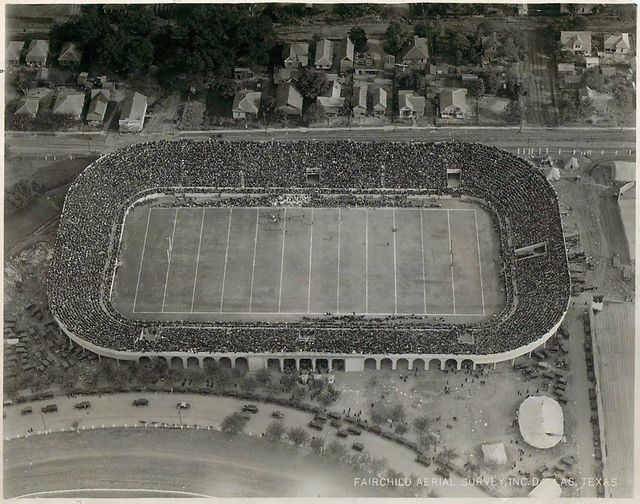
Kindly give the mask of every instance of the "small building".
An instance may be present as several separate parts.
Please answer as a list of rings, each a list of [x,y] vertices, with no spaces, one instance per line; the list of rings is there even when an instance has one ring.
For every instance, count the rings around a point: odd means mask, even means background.
[[[426,101],[425,97],[419,96],[414,94],[414,91],[410,90],[398,90],[399,116],[402,118],[411,118],[422,117],[424,114]]]
[[[245,90],[237,92],[234,97],[232,109],[233,119],[245,119],[248,117],[253,118],[257,117],[259,111],[261,100],[261,92]]]
[[[60,54],[58,58],[58,63],[63,66],[75,66],[80,64],[82,56],[80,52],[72,42],[66,42],[62,47]]]
[[[473,74],[466,74],[462,73],[460,77],[461,77],[461,81],[464,83],[473,83],[477,82],[479,78],[477,75]]]
[[[359,85],[353,87],[352,111],[354,117],[358,117],[365,116],[367,112],[367,105],[368,85]]]
[[[415,70],[423,70],[427,64],[429,59],[428,42],[427,38],[416,36],[414,36],[413,44],[404,55],[402,59],[403,63],[407,64],[408,67]]]
[[[292,82],[285,82],[278,85],[276,95],[276,103],[275,112],[283,112],[289,115],[302,115],[303,97]]]
[[[386,115],[387,111],[388,103],[387,92],[383,87],[379,87],[374,89],[372,93],[372,112],[374,116],[379,117]]]
[[[354,64],[354,44],[349,36],[345,36],[340,42],[337,48],[337,57],[339,61],[339,66],[340,72],[344,73],[353,68]]]
[[[20,100],[15,111],[15,115],[25,115],[31,117],[36,117],[39,107],[39,99],[35,97],[27,97]]]
[[[585,57],[585,65],[587,69],[592,68],[598,67],[599,65],[599,58],[597,57],[587,56],[589,57]]]
[[[605,53],[612,54],[628,54],[631,48],[629,40],[629,33],[615,33],[611,34],[605,35],[604,42],[604,49]]]
[[[390,71],[394,70],[396,63],[396,59],[394,55],[385,55],[383,59],[383,64],[385,72],[386,71]]]
[[[494,463],[497,465],[504,465],[507,461],[507,457],[503,442],[498,443],[490,444],[483,444],[481,447],[483,455],[484,462]]]
[[[559,74],[574,74],[575,72],[575,67],[574,63],[558,63],[557,68]]]
[[[5,60],[9,66],[10,65],[16,66],[20,64],[22,52],[24,48],[25,42],[23,41],[11,41],[8,45],[5,54]]]
[[[234,80],[245,80],[254,78],[255,76],[254,72],[249,68],[247,67],[235,67],[234,70]]]
[[[583,54],[587,55],[591,53],[592,47],[592,33],[589,31],[561,31],[561,35],[560,39],[563,51],[564,50],[570,51],[577,54]]]
[[[25,61],[28,66],[41,67],[46,65],[48,60],[49,42],[48,40],[37,39],[32,41],[29,45],[27,54],[25,57]]]
[[[564,3],[560,3],[560,13],[565,14],[591,14],[594,8],[598,6],[598,4],[584,4]]]
[[[86,83],[89,75],[88,72],[80,72],[78,76],[76,81],[77,85],[81,86],[85,86]]]
[[[463,88],[442,88],[439,94],[439,114],[441,118],[449,118],[462,119],[466,117],[468,113],[468,107],[466,103],[466,96],[467,90]]]
[[[287,44],[283,49],[284,68],[295,68],[306,67],[308,63],[309,44],[305,42],[294,42],[296,43]]]
[[[101,126],[104,121],[104,118],[110,96],[110,91],[103,89],[93,89],[91,92],[91,99],[86,118],[88,123],[93,126]]]
[[[138,132],[143,129],[144,121],[147,108],[147,97],[137,92],[129,93],[122,102],[119,123],[119,130],[121,133]]]
[[[316,69],[327,70],[331,69],[333,62],[333,42],[325,38],[320,40],[316,43],[315,54],[315,58],[314,65]]]
[[[66,91],[62,91],[56,96],[52,111],[53,114],[71,116],[77,120],[80,120],[84,104],[85,97],[84,93]]]
[[[342,87],[339,81],[337,79],[332,81],[332,86],[323,94],[317,97],[317,103],[323,107],[327,115],[332,116],[338,115],[345,103],[345,99],[342,95]]]
[[[590,88],[587,86],[583,86],[579,91],[579,97],[581,101],[590,100],[597,115],[606,115],[608,111],[609,101],[613,99],[611,95],[604,93],[599,92]]]

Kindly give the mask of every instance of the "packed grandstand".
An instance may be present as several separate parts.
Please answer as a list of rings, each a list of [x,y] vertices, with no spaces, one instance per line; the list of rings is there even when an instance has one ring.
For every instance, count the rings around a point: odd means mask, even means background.
[[[350,142],[237,142],[180,140],[132,145],[104,156],[88,167],[74,182],[66,198],[47,285],[51,310],[67,332],[95,345],[119,351],[245,353],[315,352],[331,354],[434,354],[486,355],[511,351],[536,341],[556,327],[566,311],[571,290],[557,196],[545,177],[526,161],[506,152],[484,145],[454,142],[432,143]],[[502,313],[484,321],[454,324],[420,318],[400,321],[390,317],[380,320],[349,316],[292,322],[157,322],[126,319],[110,305],[109,290],[117,260],[120,232],[127,209],[145,195],[217,192],[223,188],[271,195],[322,192],[338,195],[337,204],[365,204],[346,195],[365,192],[392,192],[394,199],[369,200],[366,205],[402,205],[408,194],[477,198],[491,214],[499,236],[506,303]],[[546,242],[546,254],[516,261],[515,249]],[[459,186],[449,187],[447,169],[461,170]],[[319,185],[307,185],[307,170],[320,174]],[[144,328],[151,328],[160,335],[156,338],[140,338]]]

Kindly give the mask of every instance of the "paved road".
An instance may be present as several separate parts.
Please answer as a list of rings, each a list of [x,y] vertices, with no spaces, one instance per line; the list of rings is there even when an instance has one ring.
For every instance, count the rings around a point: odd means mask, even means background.
[[[74,420],[78,420],[81,428],[123,426],[132,426],[142,420],[173,424],[185,423],[218,428],[225,417],[241,408],[242,402],[236,399],[185,394],[123,394],[69,399],[62,397],[33,403],[33,415],[20,416],[22,405],[5,408],[6,416],[3,427],[4,439],[25,436],[30,426],[35,432],[47,430],[58,431],[62,428],[68,430]],[[372,456],[386,459],[389,467],[406,475],[415,474],[422,478],[437,478],[434,467],[427,468],[415,462],[413,453],[405,447],[365,431],[358,439]],[[278,409],[285,413],[285,421],[288,427],[306,427],[312,415],[291,408],[277,407],[270,405],[259,405],[260,410],[248,423],[246,432],[258,435],[264,432],[268,424],[272,421],[271,412]],[[451,486],[438,487],[438,492],[442,497],[453,496],[481,497],[486,495],[476,487],[460,485],[459,478],[452,476]],[[133,399],[142,395],[150,400],[149,407],[134,408],[131,404]],[[93,404],[90,411],[77,411],[72,405],[82,400],[89,400]],[[60,410],[56,413],[40,415],[40,407],[55,402]],[[321,435],[329,442],[335,438],[336,429],[327,425]],[[180,400],[189,401],[192,407],[178,415],[176,403]],[[351,436],[344,442],[349,446],[356,440]]]

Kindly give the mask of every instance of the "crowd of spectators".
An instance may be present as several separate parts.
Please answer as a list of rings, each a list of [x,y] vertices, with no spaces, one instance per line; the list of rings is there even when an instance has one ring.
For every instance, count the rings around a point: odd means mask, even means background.
[[[336,142],[236,142],[180,140],[131,145],[94,161],[73,183],[66,199],[47,285],[50,307],[66,330],[91,343],[118,351],[244,353],[308,352],[376,354],[490,354],[509,351],[534,342],[550,331],[566,311],[571,290],[557,196],[542,174],[524,160],[496,148],[478,144],[451,142],[436,143]],[[313,205],[321,193],[335,205],[425,205],[434,199],[408,199],[411,194],[464,196],[478,199],[491,214],[499,237],[507,304],[502,313],[484,321],[455,324],[418,318],[401,320],[342,317],[286,322],[245,323],[239,322],[152,322],[129,319],[116,312],[109,301],[109,290],[116,265],[120,235],[127,209],[145,195],[166,194],[183,204],[231,204],[233,199],[197,199],[193,193],[223,194],[231,192],[248,194],[241,204],[276,205],[289,201],[289,194],[307,195],[295,198],[295,205]],[[547,254],[516,260],[515,249],[546,242]],[[447,169],[461,169],[459,183],[449,187]],[[143,328],[152,328],[157,338],[140,338]],[[321,175],[311,185],[307,178],[308,170]]]

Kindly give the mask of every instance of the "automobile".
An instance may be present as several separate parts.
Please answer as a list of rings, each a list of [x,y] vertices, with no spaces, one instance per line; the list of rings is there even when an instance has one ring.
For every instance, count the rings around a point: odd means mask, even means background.
[[[88,401],[84,401],[77,403],[73,406],[77,409],[90,409],[91,407],[91,403]]]
[[[242,406],[242,410],[243,412],[247,412],[254,413],[254,414],[258,412],[258,408],[256,405],[250,404],[246,404]]]
[[[564,385],[568,384],[567,383],[567,379],[563,377],[561,377],[557,379],[558,383],[560,383]]]
[[[429,467],[431,463],[430,458],[423,454],[419,454],[417,458],[414,460],[418,463],[427,467]]]
[[[43,393],[42,396],[43,399],[50,399],[54,397],[54,393],[51,391],[47,391]]]
[[[274,418],[280,419],[284,418],[284,414],[281,412],[277,410],[275,411],[273,411],[271,415]]]
[[[347,429],[341,429],[337,431],[337,435],[340,437],[344,438],[348,437],[349,433],[349,430]]]
[[[321,431],[323,430],[323,423],[315,419],[314,419],[307,425],[311,428]]]
[[[444,468],[440,467],[438,467],[435,472],[437,475],[441,476],[445,479],[449,479],[450,478],[450,474],[448,470]]]
[[[549,369],[550,368],[550,364],[546,362],[537,362],[536,365],[537,367],[545,369]]]
[[[143,398],[138,398],[140,399],[136,399],[133,401],[133,405],[137,407],[138,406],[148,406],[149,402],[147,399]]]
[[[190,409],[190,403],[186,402],[178,402],[176,406],[177,409]]]
[[[32,414],[33,411],[31,406],[30,406],[23,408],[21,411],[21,415],[25,415]]]
[[[356,450],[357,451],[361,451],[364,449],[364,445],[362,443],[358,442],[354,442],[352,445],[352,449]]]
[[[314,420],[316,420],[323,423],[326,423],[328,419],[326,415],[320,413],[315,415]]]
[[[559,396],[557,400],[559,403],[564,404],[566,405],[568,402],[567,398],[563,396]]]
[[[361,430],[353,426],[349,426],[348,429],[347,429],[350,434],[358,436],[361,435]]]
[[[42,413],[48,413],[57,412],[58,410],[57,404],[48,404],[50,405],[43,406],[41,409]]]
[[[342,418],[342,415],[336,412],[332,412],[334,411],[328,413],[328,417],[338,420]]]
[[[342,426],[342,422],[341,421],[336,419],[332,419],[330,422],[330,425],[333,427],[339,428]]]

